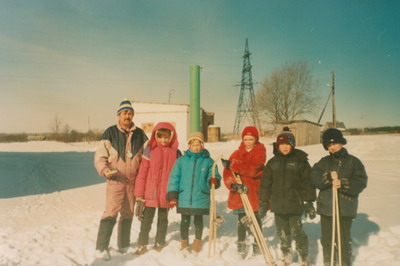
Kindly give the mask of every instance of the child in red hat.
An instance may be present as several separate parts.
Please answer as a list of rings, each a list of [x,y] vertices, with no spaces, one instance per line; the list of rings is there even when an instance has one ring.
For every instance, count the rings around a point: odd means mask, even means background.
[[[239,253],[242,257],[246,255],[246,246],[245,242],[246,238],[246,227],[241,220],[245,215],[244,207],[240,195],[242,192],[247,194],[258,223],[261,229],[261,221],[258,214],[259,206],[260,202],[258,196],[259,192],[260,180],[266,159],[266,149],[264,145],[259,142],[259,134],[257,128],[250,126],[244,129],[242,133],[242,141],[238,149],[233,152],[229,159],[230,163],[230,169],[226,168],[224,169],[223,176],[226,187],[229,189],[228,208],[233,209],[233,213],[238,215],[238,240],[237,247]],[[237,184],[231,170],[241,177],[242,184]],[[260,253],[257,244],[253,243],[253,254],[256,255]]]

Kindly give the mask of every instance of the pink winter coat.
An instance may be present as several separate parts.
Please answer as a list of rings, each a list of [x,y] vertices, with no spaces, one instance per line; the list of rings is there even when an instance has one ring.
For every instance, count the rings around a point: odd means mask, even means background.
[[[177,158],[178,150],[178,143],[175,128],[170,123],[164,122],[159,122],[152,131],[149,145],[144,152],[142,161],[139,168],[139,172],[136,180],[134,193],[135,197],[139,197],[144,198],[146,207],[156,207],[167,208],[169,207],[166,195],[168,186],[169,176],[173,166]],[[168,145],[164,146],[156,142],[155,134],[157,130],[163,128],[168,129],[172,132],[171,139]]]

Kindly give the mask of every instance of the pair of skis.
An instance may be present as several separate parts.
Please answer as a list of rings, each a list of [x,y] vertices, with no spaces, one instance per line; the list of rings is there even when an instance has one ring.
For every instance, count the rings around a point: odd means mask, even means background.
[[[261,225],[259,225],[249,200],[247,194],[241,192],[240,195],[244,208],[246,216],[244,217],[246,220],[242,222],[249,226],[251,232],[254,237],[259,248],[265,260],[268,265],[274,265],[274,261],[271,253],[265,241],[263,234],[261,230]],[[215,188],[212,184],[211,193],[210,220],[209,255],[210,257],[210,251],[212,243],[214,247],[214,255],[215,253],[215,246],[216,230],[218,223],[215,211]],[[233,176],[237,184],[242,184],[240,177],[231,170]],[[216,162],[223,156],[221,156],[214,162],[212,172],[215,177],[215,172]]]

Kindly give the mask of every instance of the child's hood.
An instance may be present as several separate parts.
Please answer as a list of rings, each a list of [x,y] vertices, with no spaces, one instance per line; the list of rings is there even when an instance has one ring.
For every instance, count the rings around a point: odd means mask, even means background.
[[[171,137],[168,146],[169,146],[174,149],[177,149],[179,144],[178,145],[178,141],[176,131],[173,125],[167,122],[159,122],[153,129],[152,131],[150,140],[149,144],[151,149],[153,149],[156,147],[157,147],[156,137],[155,137],[157,130],[162,129],[162,128],[167,129],[171,131]]]

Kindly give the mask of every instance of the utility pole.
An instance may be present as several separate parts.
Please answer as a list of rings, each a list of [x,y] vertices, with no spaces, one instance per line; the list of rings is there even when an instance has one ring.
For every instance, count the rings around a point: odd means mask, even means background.
[[[335,96],[335,74],[333,70],[332,73],[332,83],[331,87],[332,107],[333,123],[333,128],[336,128],[336,114],[335,99],[334,94]]]
[[[251,121],[251,125],[259,128],[257,129],[261,132],[260,122],[259,120],[258,111],[255,103],[255,99],[253,85],[251,69],[250,58],[251,53],[249,51],[248,44],[248,40],[246,37],[245,52],[243,58],[244,58],[242,74],[241,87],[237,110],[234,127],[233,134],[240,135],[241,126],[247,116],[247,121]]]

